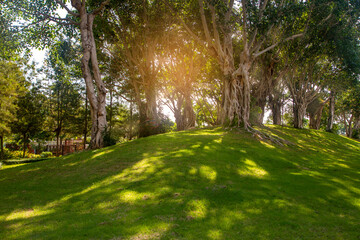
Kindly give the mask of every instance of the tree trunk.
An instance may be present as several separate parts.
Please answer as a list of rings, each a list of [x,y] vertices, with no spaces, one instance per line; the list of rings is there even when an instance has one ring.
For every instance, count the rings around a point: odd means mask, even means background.
[[[323,107],[322,105],[315,114],[309,114],[309,127],[310,129],[314,129],[318,130],[320,129],[321,117],[324,105]]]
[[[318,99],[316,99],[311,103],[310,103],[308,107],[309,117],[309,125],[310,129],[316,129],[316,130],[320,129],[321,119],[323,109],[326,102],[322,102]]]
[[[59,133],[56,133],[56,155],[58,158],[59,154],[59,144],[60,146],[59,141]]]
[[[26,137],[26,133],[24,134],[23,135],[23,158],[25,158],[26,146],[26,139],[27,141]]]
[[[250,123],[249,119],[250,115],[250,85],[248,72],[251,64],[248,60],[242,59],[242,63],[239,64],[239,68],[235,71],[228,67],[222,68],[225,75],[224,90],[224,100],[223,109],[222,124],[233,126],[242,126],[246,129],[250,128]]]
[[[185,121],[185,125],[184,129],[188,129],[193,127],[195,126],[196,116],[196,115],[193,109],[192,102],[190,95],[186,95],[185,98],[184,115]]]
[[[332,90],[331,89],[330,96],[329,111],[329,115],[328,117],[326,131],[328,132],[332,132],[333,128],[334,117],[335,111],[335,92]]]
[[[92,125],[91,132],[91,148],[101,148],[103,145],[103,134],[107,126],[106,115],[106,90],[103,82],[101,78],[99,66],[97,58],[95,42],[93,32],[93,23],[96,15],[93,13],[87,13],[85,3],[85,1],[76,0],[72,0],[72,6],[78,10],[80,17],[80,24],[81,42],[83,50],[83,56],[81,62],[81,67],[84,79],[85,79],[87,93],[90,104]],[[91,62],[91,68],[89,67]]]
[[[360,138],[360,115],[356,115],[354,120],[353,131],[351,137],[354,138]]]
[[[88,101],[87,94],[86,92],[85,101],[85,113],[84,126],[84,130],[83,134],[84,132],[83,148],[85,151],[86,147],[86,142],[88,127]]]
[[[257,111],[256,116],[257,116],[254,123],[258,125],[263,125],[264,117],[266,102],[266,98],[260,97],[257,101],[256,107],[258,108]]]
[[[293,106],[294,122],[294,127],[297,128],[302,129],[303,127],[303,119],[305,115],[306,111],[306,106],[303,105],[305,104],[295,104],[295,102]]]
[[[140,102],[140,118],[139,137],[145,137],[159,133],[159,119],[157,111],[156,92],[156,91],[155,87],[152,81],[149,81],[147,85],[145,85],[145,97],[146,103]]]
[[[0,155],[0,159],[4,156],[4,152],[3,141],[3,135],[1,135],[0,138],[0,146],[1,150]]]
[[[111,86],[110,88],[110,92],[109,90],[110,98],[110,106],[109,121],[109,134],[111,137],[112,125],[113,109],[113,91]]]
[[[132,98],[131,96],[130,109],[130,119],[129,134],[129,140],[132,140],[133,135],[132,131],[133,125],[133,105]]]
[[[145,89],[146,107],[146,114],[148,118],[152,123],[155,127],[158,123],[159,119],[157,111],[157,106],[156,91],[153,80]]]
[[[61,155],[64,155],[64,150],[63,143],[63,139],[61,136],[60,141],[60,145]]]
[[[272,112],[273,124],[276,125],[281,125],[281,114],[282,102],[279,97],[274,97],[270,95],[270,104]]]

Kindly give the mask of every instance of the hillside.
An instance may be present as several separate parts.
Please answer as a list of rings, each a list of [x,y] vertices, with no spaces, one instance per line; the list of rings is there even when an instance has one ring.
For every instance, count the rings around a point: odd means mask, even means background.
[[[347,138],[323,132],[272,126],[269,131],[295,144],[282,147],[258,140],[250,135],[233,131],[227,132],[219,128],[171,133],[136,140],[103,149],[75,154],[52,160],[0,169],[0,239],[209,239],[360,239],[360,143]]]

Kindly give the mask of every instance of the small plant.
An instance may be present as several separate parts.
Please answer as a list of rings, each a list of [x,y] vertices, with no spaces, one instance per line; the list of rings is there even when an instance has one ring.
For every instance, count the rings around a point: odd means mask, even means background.
[[[41,158],[52,157],[53,156],[52,152],[43,152],[40,154]]]

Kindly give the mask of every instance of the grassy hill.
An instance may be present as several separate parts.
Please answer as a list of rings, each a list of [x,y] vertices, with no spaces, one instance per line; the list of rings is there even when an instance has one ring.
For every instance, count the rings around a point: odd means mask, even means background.
[[[295,144],[282,147],[258,140],[247,133],[227,132],[219,128],[215,129],[196,130],[158,135],[121,144],[100,150],[83,152],[48,161],[0,169],[0,239],[188,239],[360,239],[360,143],[347,138],[323,132],[310,130],[298,130],[282,127],[272,127],[267,130]]]

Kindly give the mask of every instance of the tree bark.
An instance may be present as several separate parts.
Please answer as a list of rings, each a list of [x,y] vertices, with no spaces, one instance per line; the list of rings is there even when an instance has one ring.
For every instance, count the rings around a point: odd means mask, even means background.
[[[297,128],[302,129],[303,127],[303,119],[305,115],[306,111],[306,106],[303,104],[298,104],[294,103],[293,107],[294,121],[294,127]]]
[[[1,147],[0,151],[1,149],[0,156],[0,160],[2,158],[4,154],[3,139],[3,135],[1,135],[0,138],[0,149]]]
[[[324,105],[321,105],[320,107],[315,114],[309,114],[309,127],[312,129],[320,130],[321,118]]]
[[[328,117],[326,131],[328,132],[332,132],[333,130],[333,126],[335,110],[335,95],[336,95],[334,91],[332,89],[330,93],[329,111],[329,115]]]
[[[316,129],[316,130],[320,129],[321,119],[323,109],[326,103],[326,102],[319,98],[316,98],[308,105],[307,110],[308,114],[309,112],[309,127],[312,129]]]
[[[59,155],[59,144],[60,146],[59,141],[59,135],[60,134],[56,133],[56,154],[57,158]]]
[[[132,130],[133,126],[133,105],[132,98],[131,96],[130,109],[130,119],[129,134],[129,140],[132,140],[133,136]]]
[[[269,100],[272,112],[273,124],[276,125],[281,125],[281,114],[282,102],[280,98],[281,97],[276,96],[272,97],[274,96],[270,95]]]
[[[242,58],[243,61],[239,65],[238,69],[232,70],[233,68],[224,67],[222,68],[225,75],[224,90],[224,99],[222,120],[222,124],[233,126],[241,126],[247,129],[250,127],[250,92],[249,71],[251,63],[250,61],[246,60],[246,56]]]
[[[354,138],[360,138],[360,115],[356,115],[354,119],[353,131],[351,137]]]
[[[83,134],[84,132],[83,148],[85,151],[86,147],[86,142],[88,127],[88,99],[87,94],[86,92],[85,101],[85,113],[84,126],[84,130]]]
[[[110,95],[110,106],[109,121],[109,135],[111,136],[112,129],[112,125],[113,111],[113,90],[111,85],[109,93]]]
[[[80,19],[80,24],[81,42],[83,50],[83,56],[81,62],[81,67],[84,79],[85,79],[87,93],[90,105],[92,125],[91,132],[91,141],[90,145],[92,149],[101,148],[103,145],[103,134],[107,126],[106,115],[106,90],[103,82],[101,78],[99,66],[97,58],[95,41],[93,33],[93,23],[98,10],[88,14],[85,4],[85,1],[75,0],[71,0],[72,6],[78,10]],[[100,5],[103,7],[106,2],[104,2]],[[91,68],[89,67],[91,62]],[[95,82],[95,87],[93,82],[93,81]]]
[[[27,141],[26,137],[26,133],[24,134],[23,135],[23,158],[25,158],[26,146],[26,139]]]

